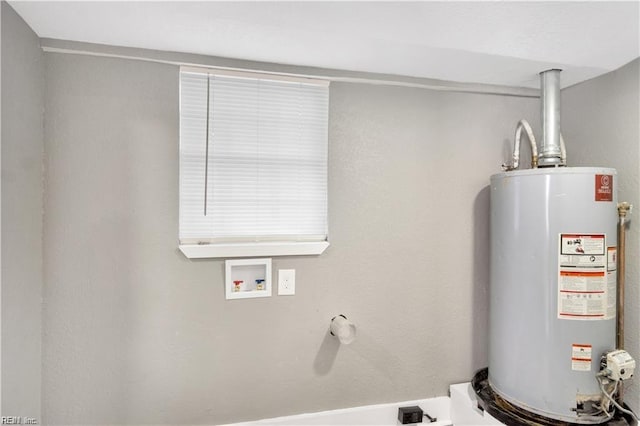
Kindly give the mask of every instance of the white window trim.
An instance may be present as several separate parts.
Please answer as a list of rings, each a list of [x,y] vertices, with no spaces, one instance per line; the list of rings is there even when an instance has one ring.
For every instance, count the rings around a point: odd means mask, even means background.
[[[247,242],[196,244],[179,244],[180,251],[189,259],[210,258],[264,257],[321,255],[331,244],[326,240],[324,241],[300,241],[278,242]],[[330,86],[330,80],[297,76],[283,75],[271,73],[232,70],[214,69],[201,67],[181,66],[180,72],[190,72],[207,73],[251,78],[260,77],[269,74],[269,78],[276,80],[293,81]]]
[[[330,245],[328,241],[322,241],[318,242],[266,242],[248,243],[200,244],[179,245],[179,248],[186,257],[191,259],[200,258],[220,258],[243,257],[270,256],[318,255],[323,253]]]

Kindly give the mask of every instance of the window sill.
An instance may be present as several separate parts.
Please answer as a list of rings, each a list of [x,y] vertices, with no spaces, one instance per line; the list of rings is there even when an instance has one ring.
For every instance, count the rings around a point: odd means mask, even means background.
[[[324,252],[329,245],[327,241],[319,242],[299,242],[277,243],[270,242],[256,243],[235,243],[215,244],[199,245],[195,244],[183,245],[179,245],[179,248],[186,257],[191,259],[200,258],[224,258],[247,257],[263,257],[286,256],[309,255],[318,255]]]

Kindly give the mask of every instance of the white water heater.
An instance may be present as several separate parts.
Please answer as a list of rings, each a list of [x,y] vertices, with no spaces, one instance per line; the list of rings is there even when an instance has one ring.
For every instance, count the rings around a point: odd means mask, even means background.
[[[510,163],[503,165],[503,172],[491,176],[490,249],[489,367],[477,372],[472,382],[481,407],[507,425],[633,424],[638,421],[634,413],[623,406],[623,382],[632,378],[636,362],[624,349],[624,272],[624,221],[631,205],[617,201],[617,178],[615,169],[599,167],[567,167],[567,154],[560,130],[560,70],[549,70],[541,73],[541,113],[543,128],[543,140],[539,151],[532,128],[525,119],[516,125],[513,155]],[[531,169],[520,169],[520,144],[524,134],[530,142]],[[622,245],[618,253],[618,237]]]
[[[616,332],[616,236],[617,213],[616,170],[608,168],[551,167],[525,170],[511,170],[491,176],[491,225],[489,383],[497,394],[508,402],[542,416],[567,422],[591,424],[600,422],[597,414],[601,409],[603,398],[596,375],[600,369],[601,355],[615,348]]]

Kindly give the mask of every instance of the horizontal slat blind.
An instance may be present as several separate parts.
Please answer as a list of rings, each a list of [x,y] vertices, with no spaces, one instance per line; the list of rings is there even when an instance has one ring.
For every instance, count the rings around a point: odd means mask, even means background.
[[[203,242],[290,241],[325,241],[327,234],[327,146],[328,86],[303,82],[211,74],[182,71],[181,76],[180,135],[180,239],[183,244]],[[207,110],[209,114],[208,161],[207,156]]]

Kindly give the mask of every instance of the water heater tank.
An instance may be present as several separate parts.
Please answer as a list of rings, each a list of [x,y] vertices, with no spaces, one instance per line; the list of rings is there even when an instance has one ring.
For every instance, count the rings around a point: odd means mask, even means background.
[[[608,168],[571,168],[567,167],[509,171],[491,176],[491,218],[489,383],[496,393],[512,404],[543,416],[568,422],[587,424],[597,422],[590,414],[595,412],[602,397],[595,375],[599,369],[601,355],[615,348],[616,316],[616,231],[617,217],[616,170]]]

